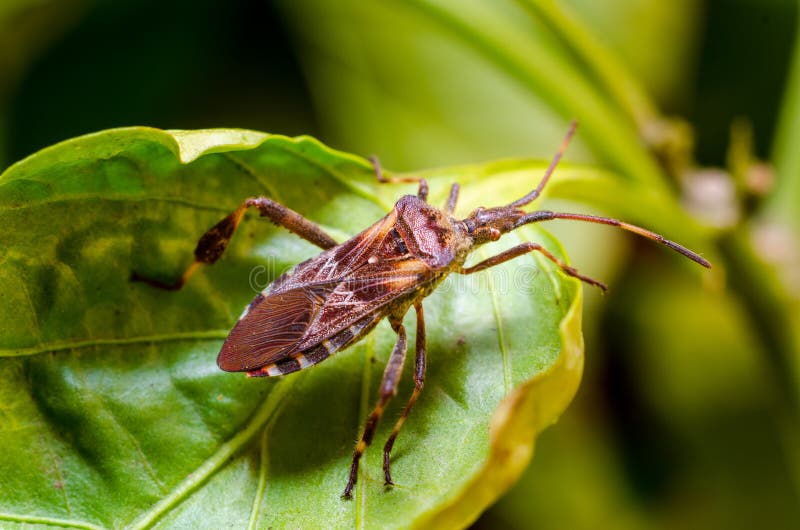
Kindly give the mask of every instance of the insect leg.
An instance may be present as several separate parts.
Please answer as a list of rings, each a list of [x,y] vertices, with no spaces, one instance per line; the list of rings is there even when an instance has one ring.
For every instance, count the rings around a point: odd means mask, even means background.
[[[520,207],[529,204],[539,197],[563,155],[575,132],[578,125],[576,121],[572,121],[559,149],[557,153],[552,160],[544,175],[535,189],[525,196],[508,205],[512,207]]]
[[[391,434],[386,443],[383,450],[383,465],[385,481],[385,485],[389,486],[393,484],[390,469],[390,453],[393,447],[395,441],[412,407],[418,398],[423,388],[426,369],[426,348],[425,329],[423,309],[421,302],[419,302],[414,305],[417,318],[415,356],[415,366],[414,377],[415,387],[411,396],[405,408],[396,423]]]
[[[175,283],[167,283],[143,277],[134,271],[131,281],[142,281],[156,287],[169,290],[175,290],[180,289],[194,272],[203,264],[213,264],[221,257],[248,208],[253,207],[258,209],[262,217],[266,217],[274,223],[287,229],[291,232],[324,249],[331,248],[337,244],[335,240],[326,233],[318,226],[298,213],[269,198],[263,197],[254,197],[246,200],[234,211],[208,230],[199,240],[194,252],[195,259]]]
[[[453,183],[451,186],[446,206],[446,213],[453,214],[455,209],[458,198],[460,187],[457,183]]]
[[[406,355],[407,347],[406,331],[400,320],[391,322],[393,329],[398,333],[398,338],[384,372],[378,401],[373,410],[367,418],[364,430],[361,438],[354,449],[351,467],[347,484],[342,496],[346,499],[352,498],[352,491],[357,479],[359,461],[365,450],[371,444],[379,421],[389,401],[396,393]]]
[[[412,177],[386,177],[383,173],[380,163],[377,157],[373,155],[368,158],[373,165],[377,181],[380,183],[419,183],[418,193],[418,197],[424,201],[427,201],[428,194],[429,190],[427,182],[424,178]]]
[[[461,267],[460,274],[471,274],[486,269],[530,252],[537,251],[541,253],[548,259],[557,265],[565,274],[579,279],[591,285],[597,286],[604,291],[607,291],[607,286],[601,282],[580,274],[576,269],[568,265],[537,243],[530,242],[526,242],[511,248],[497,255],[480,262],[473,266],[465,268]]]

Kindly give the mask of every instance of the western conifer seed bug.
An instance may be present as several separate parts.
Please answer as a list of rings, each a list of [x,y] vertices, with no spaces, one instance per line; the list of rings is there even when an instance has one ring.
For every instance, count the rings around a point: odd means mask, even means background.
[[[391,486],[390,453],[399,433],[423,387],[426,368],[425,326],[422,302],[450,273],[473,274],[530,252],[539,252],[568,275],[606,291],[605,284],[583,275],[535,242],[525,242],[469,267],[463,265],[472,250],[522,226],[555,219],[570,219],[616,226],[660,243],[709,269],[710,263],[694,252],[649,230],[610,218],[544,210],[528,212],[521,209],[539,197],[577,128],[573,122],[560,148],[535,189],[509,205],[474,210],[465,220],[453,216],[460,187],[453,183],[443,211],[427,203],[428,187],[424,179],[384,177],[376,159],[372,159],[379,183],[418,182],[418,194],[402,196],[387,215],[341,245],[309,219],[266,197],[249,198],[200,238],[195,250],[195,260],[176,282],[169,284],[135,275],[131,278],[163,289],[179,289],[201,264],[212,264],[220,258],[248,208],[255,207],[261,215],[323,249],[320,254],[301,263],[275,280],[247,306],[221,348],[216,364],[224,371],[246,372],[249,377],[281,376],[310,367],[365,337],[385,316],[398,337],[383,374],[377,404],[368,416],[361,437],[355,447],[343,498],[350,499],[356,482],[360,457],[371,443],[379,421],[390,399],[396,394],[408,347],[403,317],[413,305],[416,315],[416,344],[414,370],[414,390],[383,448],[383,469],[386,486]]]

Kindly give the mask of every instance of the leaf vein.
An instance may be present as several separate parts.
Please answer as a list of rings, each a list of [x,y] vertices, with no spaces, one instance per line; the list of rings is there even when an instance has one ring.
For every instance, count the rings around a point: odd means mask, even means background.
[[[34,333],[37,338],[41,338],[41,326],[36,309],[35,305],[26,284],[21,281],[19,284],[24,295],[25,300],[29,308],[33,321],[35,329]]]
[[[300,153],[286,148],[278,144],[272,146],[285,152],[293,156],[322,171],[354,193],[372,202],[386,210],[391,209],[391,205],[386,204],[375,195],[366,191],[362,188],[354,184],[351,180],[346,178],[330,167],[320,163],[315,160]]]
[[[266,479],[269,462],[268,463],[267,440],[268,429],[264,428],[262,434],[259,456],[260,457],[259,474],[259,481],[254,499],[248,526],[248,530],[256,530],[261,505],[263,504],[266,487]]]
[[[157,477],[155,472],[143,451],[136,437],[127,427],[125,424],[118,419],[113,408],[108,405],[102,397],[102,393],[98,392],[88,391],[87,395],[91,401],[95,402],[98,406],[107,413],[108,417],[128,439],[139,456],[146,473],[157,487],[162,494],[166,491],[166,487]],[[80,377],[83,387],[88,389],[89,385],[85,376],[85,368],[80,364],[77,373]]]
[[[496,323],[498,344],[501,354],[503,368],[504,394],[506,396],[510,393],[511,387],[511,372],[510,363],[504,328],[504,321],[500,309],[500,304],[497,295],[494,278],[491,270],[487,272],[487,282],[488,294],[492,303],[493,315]]]
[[[25,524],[38,524],[50,526],[57,526],[71,528],[76,528],[86,530],[105,530],[105,528],[87,522],[64,519],[60,519],[49,517],[45,517],[4,513],[0,512],[0,520],[10,521],[11,522]]]
[[[76,350],[90,348],[97,346],[118,345],[126,345],[146,343],[156,343],[186,340],[200,340],[223,339],[228,336],[230,330],[207,330],[166,334],[146,335],[128,338],[90,339],[79,341],[56,342],[25,348],[8,348],[0,349],[0,358],[5,357],[26,356],[68,350]]]
[[[192,472],[167,495],[149,509],[141,514],[129,527],[132,530],[138,530],[152,527],[159,519],[183,502],[192,493],[206,482],[226,464],[230,458],[246,445],[262,428],[266,429],[270,421],[277,417],[288,401],[285,397],[293,386],[284,381],[278,381],[268,395],[262,406],[258,408],[247,425],[226,442],[220,445],[218,450],[214,453]]]
[[[230,153],[223,153],[223,156],[227,159],[240,171],[256,182],[259,186],[263,188],[268,196],[281,203],[280,197],[274,188],[260,177],[258,172],[254,169],[241,158]]]
[[[362,373],[362,380],[361,393],[359,405],[359,418],[365,418],[369,410],[369,404],[371,381],[371,369],[375,355],[374,335],[370,334],[365,341],[365,351],[364,367]],[[366,458],[363,458],[359,471],[359,479],[356,485],[356,516],[355,527],[359,529],[365,528],[366,510]]]
[[[199,419],[203,426],[208,432],[212,432],[213,430],[209,425],[205,417],[202,413],[202,409],[195,399],[190,396],[175,377],[173,372],[170,369],[169,374],[169,378],[171,383],[171,387],[188,403],[188,405]]]
[[[59,481],[61,485],[61,491],[64,501],[64,505],[68,515],[72,516],[73,512],[67,496],[66,487],[66,483],[63,474],[59,465],[60,461],[54,448],[45,440],[43,440],[44,434],[40,433],[39,438],[44,442],[42,445],[49,454]],[[25,373],[26,384],[30,392],[33,388],[33,383],[31,379],[31,374],[28,369]],[[46,428],[46,424],[43,422],[36,422],[40,425]],[[28,427],[36,425],[35,422],[26,426]]]
[[[212,211],[228,213],[230,208],[212,205],[203,204],[181,198],[173,197],[147,196],[121,196],[117,197],[101,194],[87,194],[44,200],[27,202],[23,204],[0,206],[0,212],[22,210],[43,206],[47,206],[62,203],[67,203],[93,200],[97,200],[107,202],[141,202],[152,201],[176,204],[193,208]]]

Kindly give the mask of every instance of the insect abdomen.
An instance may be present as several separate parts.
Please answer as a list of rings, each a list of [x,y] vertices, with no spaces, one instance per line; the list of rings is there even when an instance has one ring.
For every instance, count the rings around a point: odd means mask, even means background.
[[[248,377],[258,377],[286,375],[312,366],[326,359],[335,353],[356,342],[371,331],[384,316],[381,312],[375,312],[359,320],[320,343],[288,356],[280,361],[267,365],[257,370],[247,372]]]

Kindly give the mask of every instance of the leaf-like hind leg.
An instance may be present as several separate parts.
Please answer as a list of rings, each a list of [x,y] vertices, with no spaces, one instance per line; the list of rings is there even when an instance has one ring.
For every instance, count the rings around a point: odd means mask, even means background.
[[[398,335],[398,338],[384,372],[377,404],[367,418],[362,436],[354,449],[348,481],[342,497],[351,500],[353,488],[357,480],[358,468],[360,459],[366,449],[371,444],[379,421],[389,401],[396,394],[406,355],[407,347],[406,331],[400,320],[391,321],[391,325]]]
[[[377,157],[373,155],[369,159],[373,166],[376,178],[379,183],[418,183],[418,197],[427,203],[427,200],[429,189],[427,182],[424,178],[414,177],[386,177],[383,173],[380,163]]]
[[[414,377],[415,387],[411,396],[407,404],[400,417],[395,424],[394,428],[383,449],[383,467],[386,487],[393,485],[390,468],[390,454],[396,439],[411,409],[418,398],[423,388],[426,370],[426,343],[424,317],[422,304],[419,302],[414,305],[417,319],[416,324],[415,365]]]
[[[144,282],[155,287],[170,290],[180,289],[197,269],[204,264],[213,264],[221,257],[248,208],[253,207],[258,209],[262,217],[266,217],[274,223],[284,228],[323,249],[328,249],[337,245],[336,241],[317,225],[296,212],[267,197],[254,197],[245,200],[238,208],[207,231],[199,240],[194,252],[195,259],[184,272],[178,280],[172,283],[167,283],[140,276],[137,272],[132,273],[131,280]]]
[[[480,262],[473,266],[465,268],[462,267],[459,273],[464,274],[470,274],[481,271],[530,252],[537,251],[541,253],[548,259],[554,263],[566,274],[594,286],[598,287],[605,292],[608,287],[603,283],[581,274],[574,268],[568,265],[537,243],[530,242],[526,242],[511,248],[497,255]]]

